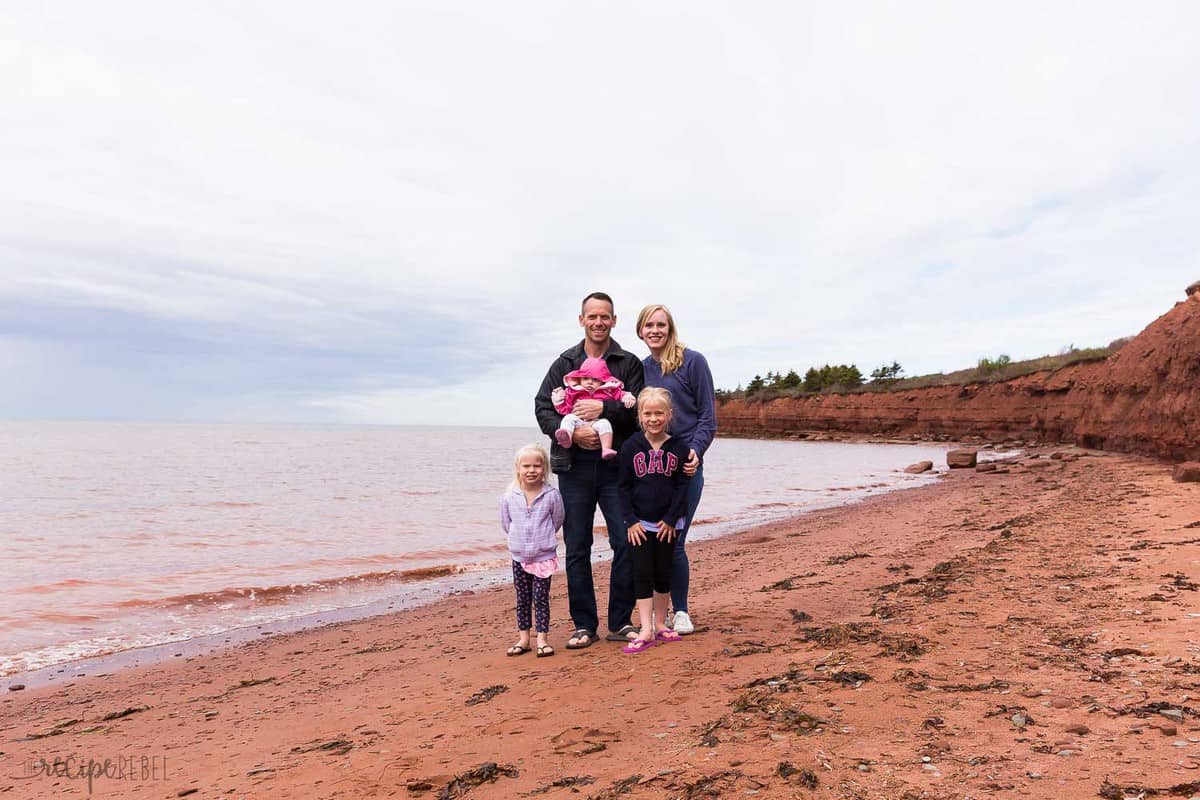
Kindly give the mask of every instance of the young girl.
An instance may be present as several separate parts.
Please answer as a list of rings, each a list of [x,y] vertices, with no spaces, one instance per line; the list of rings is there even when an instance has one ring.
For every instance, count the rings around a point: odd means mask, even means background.
[[[660,642],[677,641],[681,636],[665,625],[671,586],[671,567],[676,531],[683,523],[687,508],[688,478],[683,468],[689,457],[689,444],[668,434],[672,411],[670,392],[661,388],[646,388],[638,396],[638,418],[641,430],[627,439],[620,452],[619,491],[631,552],[634,575],[634,591],[641,627],[639,635],[624,648],[624,653],[639,654]]]
[[[555,652],[546,639],[549,628],[549,597],[551,577],[558,567],[556,555],[556,534],[564,521],[564,505],[559,491],[548,483],[549,457],[544,448],[530,443],[516,451],[514,464],[515,480],[500,502],[501,525],[507,536],[511,555],[515,590],[518,639],[507,651],[507,656],[520,656],[530,651],[531,605],[536,614],[537,636],[537,657],[552,656]]]

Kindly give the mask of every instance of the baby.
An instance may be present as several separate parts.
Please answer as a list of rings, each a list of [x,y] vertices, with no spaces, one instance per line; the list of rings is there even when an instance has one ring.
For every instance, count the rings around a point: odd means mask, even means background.
[[[602,458],[607,460],[615,457],[618,453],[613,447],[613,431],[611,423],[605,419],[597,419],[589,423],[572,413],[575,402],[582,399],[611,400],[620,402],[627,408],[632,408],[636,403],[635,396],[623,390],[623,383],[612,376],[603,358],[587,358],[578,370],[569,373],[563,378],[564,386],[554,389],[551,396],[555,409],[564,416],[559,428],[555,431],[555,441],[564,448],[572,447],[574,429],[581,425],[590,425],[600,437]]]

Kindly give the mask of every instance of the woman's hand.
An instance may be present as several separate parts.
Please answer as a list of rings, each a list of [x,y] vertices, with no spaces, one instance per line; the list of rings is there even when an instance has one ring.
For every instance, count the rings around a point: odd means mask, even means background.
[[[689,476],[694,476],[699,468],[701,462],[699,457],[695,450],[691,449],[689,452],[689,456],[683,467],[684,473]]]
[[[603,401],[592,399],[581,399],[576,401],[571,412],[584,421],[594,421],[599,418],[604,409]]]
[[[659,541],[670,542],[674,540],[676,535],[676,530],[665,521],[660,521],[658,526],[657,537]]]
[[[627,534],[630,545],[640,545],[646,541],[646,532],[640,521],[628,527]]]

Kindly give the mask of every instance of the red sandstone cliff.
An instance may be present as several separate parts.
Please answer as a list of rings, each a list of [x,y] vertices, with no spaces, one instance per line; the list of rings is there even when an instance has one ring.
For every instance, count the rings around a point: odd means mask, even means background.
[[[1150,324],[1143,332],[1107,360],[1074,365],[1052,372],[1041,372],[998,383],[937,387],[899,391],[783,398],[761,403],[733,400],[718,407],[720,433],[735,436],[786,436],[816,431],[904,436],[961,438],[974,436],[1074,442],[1084,446],[1159,456],[1175,460],[1200,459],[1200,291]]]

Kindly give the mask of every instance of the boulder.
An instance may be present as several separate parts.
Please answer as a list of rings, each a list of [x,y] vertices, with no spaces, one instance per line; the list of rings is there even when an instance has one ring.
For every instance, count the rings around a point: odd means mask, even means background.
[[[1200,482],[1200,462],[1184,462],[1175,466],[1173,473],[1173,480],[1179,482]]]
[[[947,465],[951,468],[971,468],[976,466],[977,462],[977,451],[973,449],[957,449],[948,451],[947,456]]]
[[[933,469],[933,461],[925,460],[910,465],[904,468],[904,472],[910,474],[918,474],[929,471]]]

